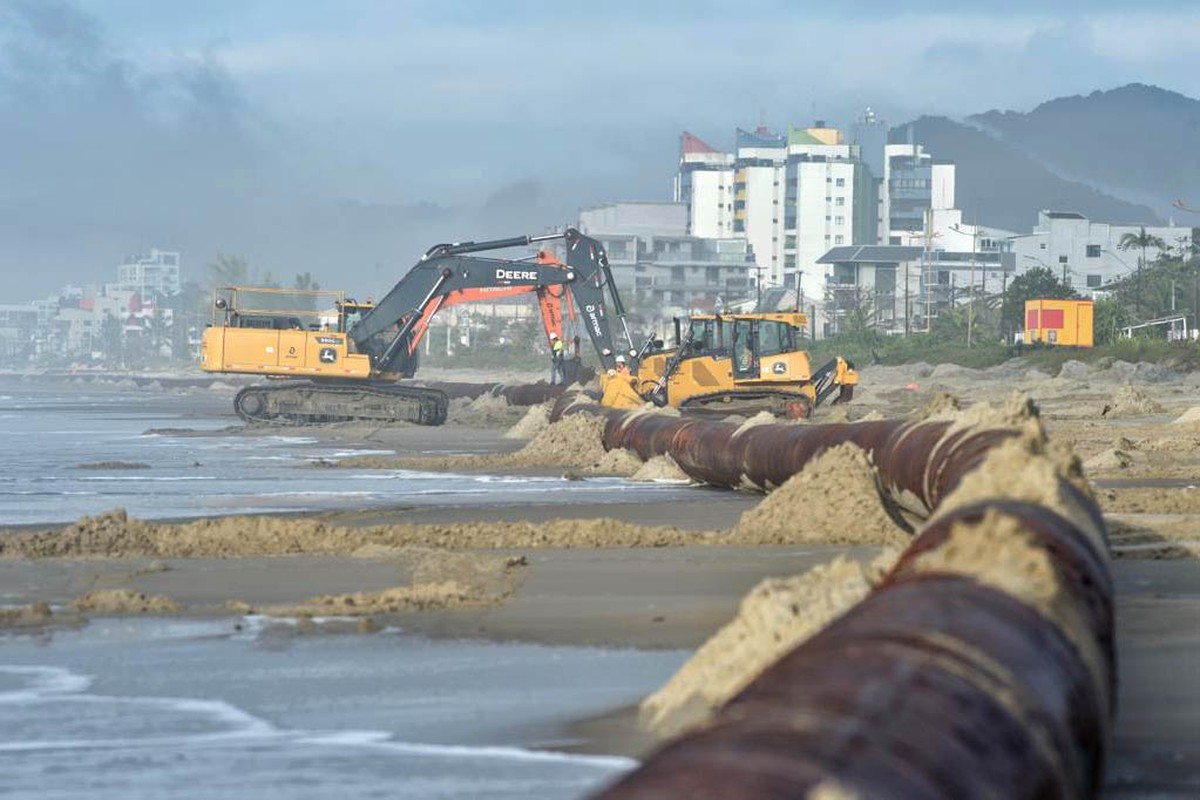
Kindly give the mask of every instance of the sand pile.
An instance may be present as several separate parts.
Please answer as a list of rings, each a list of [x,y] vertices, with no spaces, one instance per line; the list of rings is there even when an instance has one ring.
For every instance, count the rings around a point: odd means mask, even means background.
[[[890,551],[868,567],[841,557],[797,577],[764,580],[742,599],[737,616],[705,643],[665,686],[642,702],[639,711],[639,726],[665,738],[703,724],[717,710],[774,662],[865,597],[897,555]]]
[[[1163,413],[1164,409],[1151,395],[1133,386],[1121,386],[1113,395],[1109,402],[1104,405],[1100,412],[1101,417],[1128,417],[1143,416]]]
[[[892,516],[885,505],[878,475],[867,453],[855,445],[847,443],[826,450],[767,496],[755,507],[744,513],[734,529],[732,539],[740,544],[794,544],[798,543],[881,544],[905,545],[911,537]]]
[[[524,413],[523,409],[509,405],[506,399],[486,393],[474,398],[456,398],[450,401],[447,414],[447,422],[451,424],[475,427],[490,427],[510,425]]]
[[[1126,469],[1134,463],[1135,459],[1128,451],[1112,448],[1103,451],[1087,459],[1082,465],[1084,470],[1091,472],[1100,472]]]
[[[1195,406],[1190,408],[1178,417],[1172,421],[1172,424],[1194,427],[1200,426],[1200,406]]]
[[[105,515],[84,518],[62,530],[12,534],[0,538],[0,558],[46,558],[129,557],[162,558],[269,556],[296,554],[350,555],[367,545],[390,547],[417,547],[456,550],[468,549],[650,547],[719,543],[725,538],[713,533],[697,533],[666,526],[644,526],[608,519],[571,519],[542,522],[482,522],[431,524],[401,524],[354,528],[334,527],[318,520],[256,516],[208,518],[186,523],[154,523],[128,518],[122,509]]]
[[[71,603],[71,608],[76,611],[109,614],[171,613],[179,610],[179,605],[168,597],[157,595],[153,596],[127,589],[109,589],[95,591],[81,596]]]
[[[1106,490],[1100,494],[1099,499],[1102,509],[1107,513],[1174,514],[1200,514],[1200,489],[1189,488],[1177,489],[1137,487]],[[1196,529],[1196,536],[1200,539],[1200,529]]]
[[[550,424],[549,417],[552,403],[546,403],[539,405],[531,406],[522,418],[504,434],[504,438],[511,439],[520,439],[527,440],[535,437]]]
[[[636,481],[654,482],[658,481],[669,482],[691,482],[691,478],[683,471],[668,453],[653,457],[640,466],[629,478]]]
[[[462,456],[396,457],[362,456],[339,460],[334,466],[357,468],[434,470],[444,471],[461,470],[489,470],[511,468],[561,468],[592,475],[631,475],[643,463],[629,452],[608,453],[603,449],[602,438],[605,418],[577,412],[544,427],[520,450],[515,453]]]
[[[318,596],[297,604],[269,606],[258,610],[275,616],[331,615],[354,616],[497,604],[513,594],[519,582],[519,576],[527,561],[522,557],[517,557],[445,551],[425,548],[391,548],[372,545],[356,550],[355,557],[394,558],[409,567],[411,585],[389,588],[381,591]]]
[[[0,609],[0,628],[40,627],[51,621],[53,615],[50,606],[43,602],[32,604]]]
[[[941,392],[936,395],[919,410],[915,415],[917,419],[922,420],[945,415],[963,409],[963,403],[960,398],[953,394],[945,392]]]

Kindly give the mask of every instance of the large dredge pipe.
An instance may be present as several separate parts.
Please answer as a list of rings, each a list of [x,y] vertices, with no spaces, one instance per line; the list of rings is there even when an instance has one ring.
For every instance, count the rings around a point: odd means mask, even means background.
[[[1046,452],[1039,425],[970,424],[962,421],[888,422],[809,426],[765,425],[753,427],[636,413],[622,414],[563,403],[557,411],[607,413],[605,447],[626,447],[644,457],[669,453],[690,476],[713,484],[768,489],[783,482],[823,449],[849,441],[870,452],[891,498],[927,521],[885,579],[866,599],[778,661],[721,709],[707,727],[665,745],[636,770],[599,795],[603,798],[812,798],[1094,798],[1100,785],[1115,695],[1112,588],[1102,516],[1077,473]],[[838,503],[834,496],[812,502]]]

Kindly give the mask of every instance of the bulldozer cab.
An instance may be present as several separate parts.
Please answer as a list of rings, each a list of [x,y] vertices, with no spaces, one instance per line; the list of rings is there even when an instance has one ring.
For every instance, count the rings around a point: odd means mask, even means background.
[[[808,321],[804,314],[753,314],[749,315],[735,315],[729,318],[732,330],[731,342],[733,357],[732,371],[735,382],[744,381],[788,382],[798,380],[807,380],[811,375],[807,353],[800,348],[799,342]]]

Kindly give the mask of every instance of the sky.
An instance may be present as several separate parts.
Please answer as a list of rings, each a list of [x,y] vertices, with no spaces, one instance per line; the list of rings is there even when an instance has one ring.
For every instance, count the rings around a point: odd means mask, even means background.
[[[324,285],[380,292],[434,242],[536,232],[571,221],[579,208],[617,199],[669,199],[680,131],[687,129],[719,147],[731,144],[734,128],[823,120],[845,125],[869,106],[893,125],[926,113],[957,117],[994,108],[1028,110],[1046,99],[1141,82],[1200,97],[1200,6],[1191,2],[852,2],[816,4],[775,0],[577,3],[491,0],[296,2],[292,0],[0,0],[0,269],[15,279],[17,299],[43,295],[65,281],[107,281],[124,255],[151,247],[182,250],[186,278],[204,279],[203,265],[219,251],[244,255],[259,272],[284,277],[311,270]]]

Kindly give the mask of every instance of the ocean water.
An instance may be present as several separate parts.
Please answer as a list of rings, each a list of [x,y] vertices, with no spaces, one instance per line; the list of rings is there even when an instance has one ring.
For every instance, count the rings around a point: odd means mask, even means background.
[[[44,636],[0,636],[0,797],[52,799],[205,798],[580,798],[634,765],[626,758],[576,755],[547,749],[563,745],[565,722],[634,702],[667,678],[686,658],[685,652],[646,652],[431,640],[388,631],[373,635],[283,635],[250,619],[237,632],[230,621],[138,619],[98,620],[83,629]]]
[[[502,505],[526,502],[552,503],[628,501],[628,492],[645,492],[648,499],[688,491],[677,487],[604,478],[568,481],[561,478],[467,475],[398,470],[320,469],[313,462],[391,451],[349,449],[306,436],[303,429],[281,429],[277,435],[245,436],[220,432],[237,424],[228,395],[184,396],[83,385],[38,383],[7,377],[0,380],[0,525],[65,522],[120,507],[141,518],[185,517],[242,513],[337,510],[399,505]],[[82,469],[81,464],[120,462],[149,465],[148,469]],[[212,433],[204,436],[173,433],[147,433],[155,429],[187,429]]]

